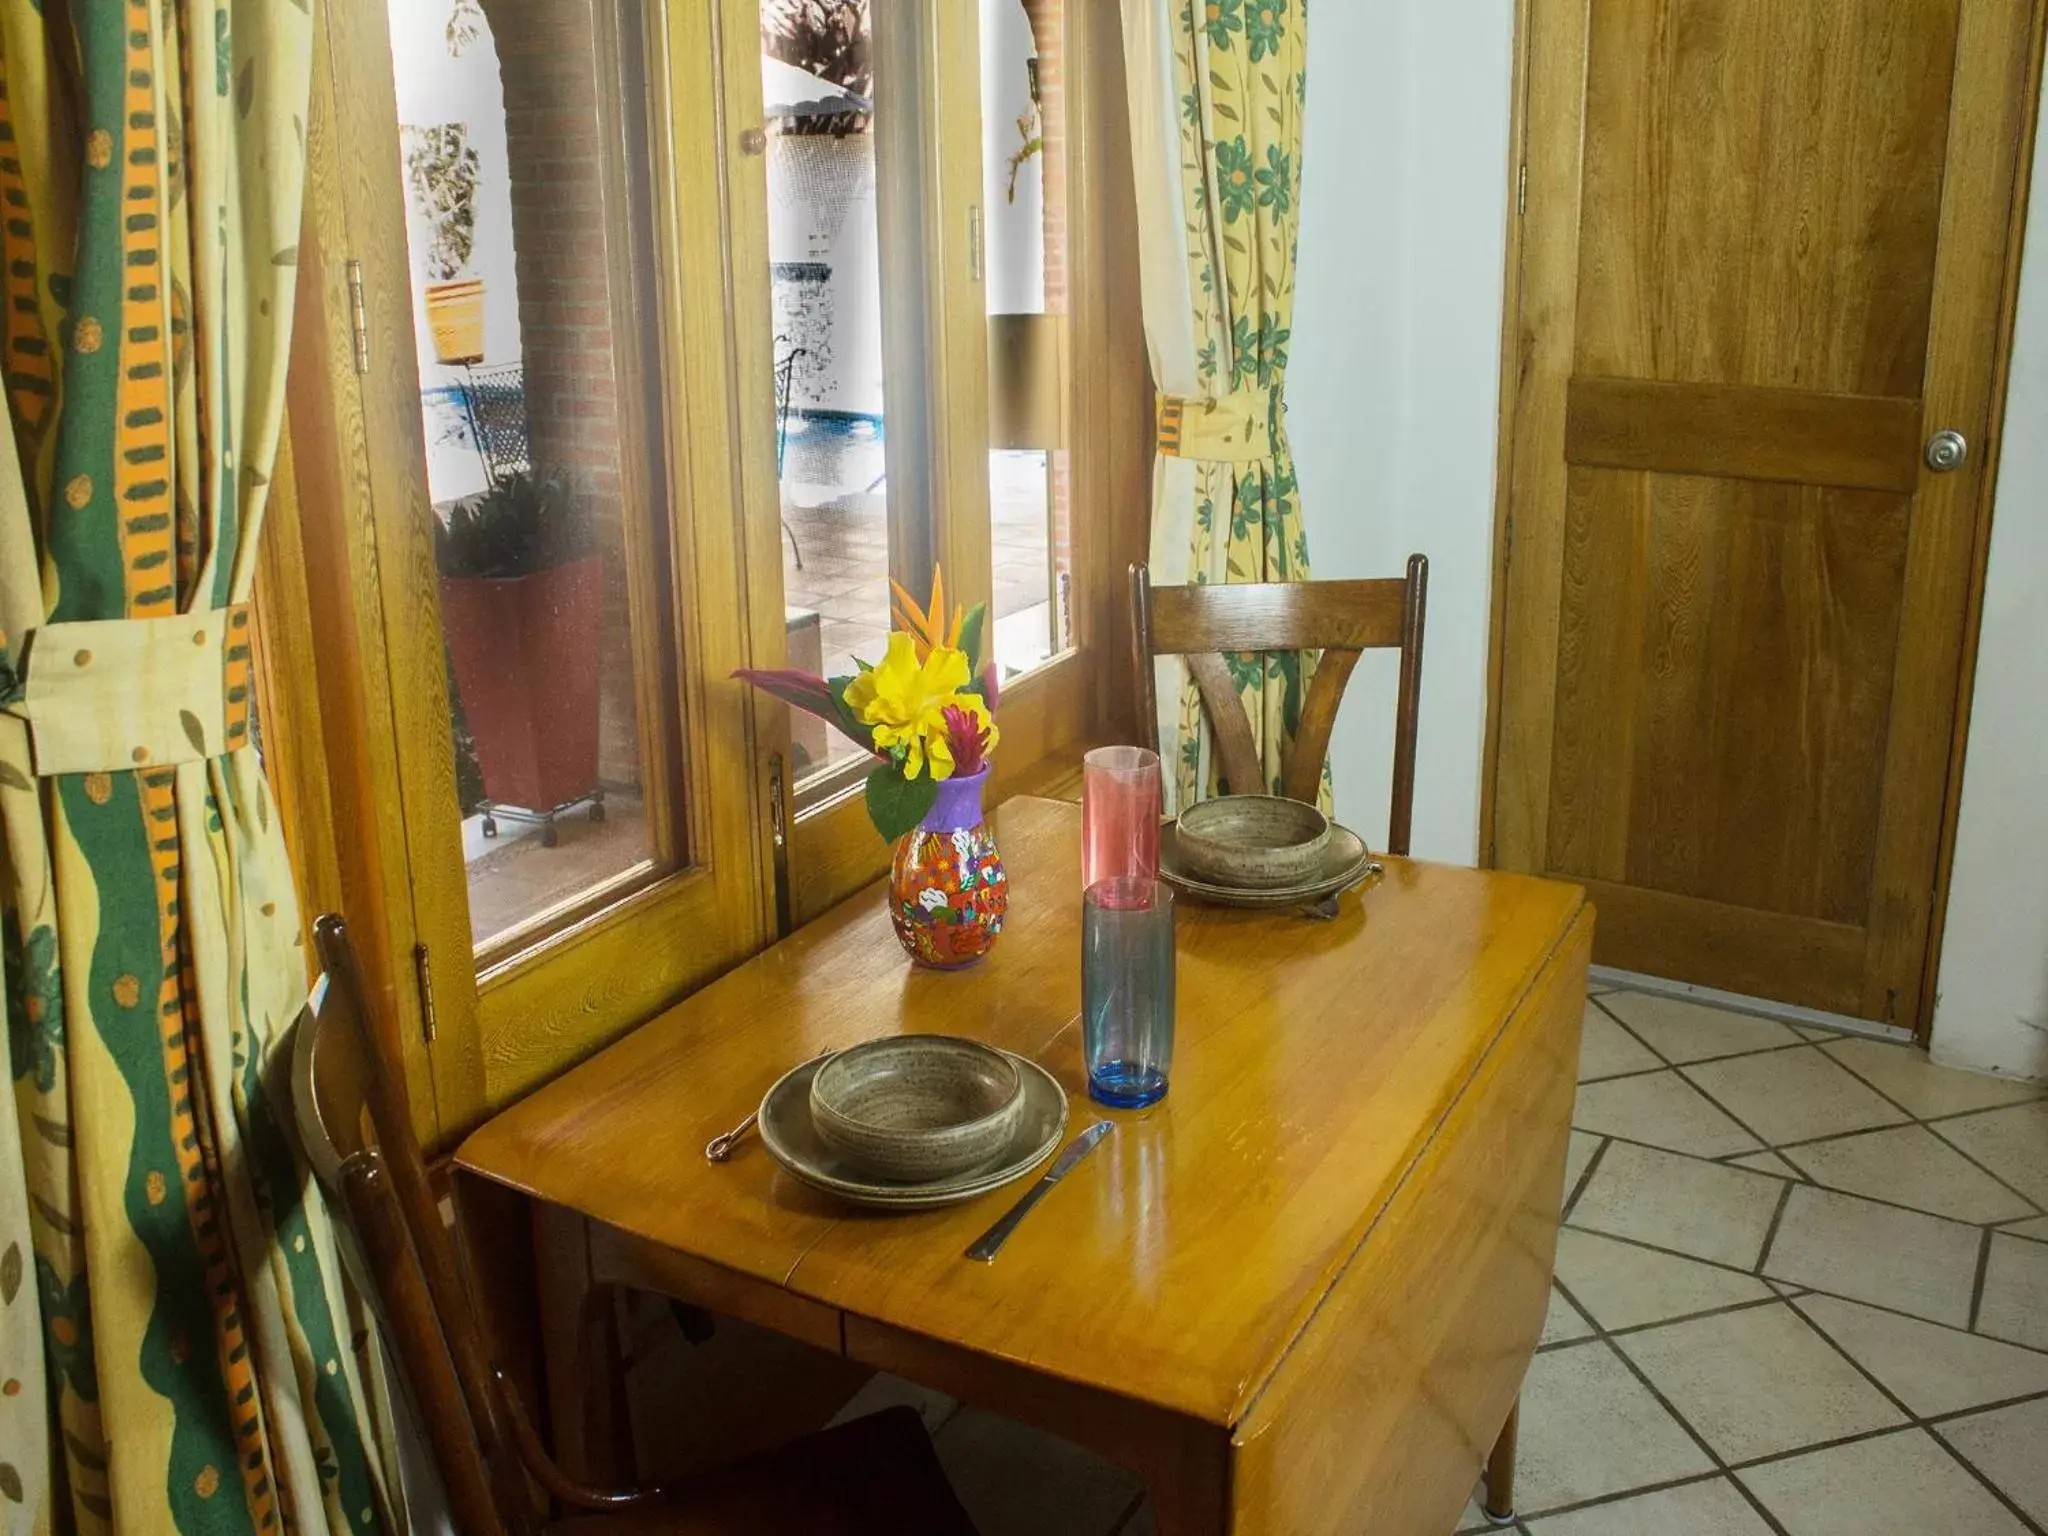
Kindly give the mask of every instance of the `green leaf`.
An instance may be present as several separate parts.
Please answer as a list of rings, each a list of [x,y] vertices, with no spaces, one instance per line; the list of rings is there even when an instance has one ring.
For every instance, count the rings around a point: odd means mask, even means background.
[[[4,1256],[0,1256],[0,1304],[11,1304],[20,1286],[24,1270],[21,1247],[18,1242],[10,1243]]]
[[[21,1477],[13,1465],[8,1463],[0,1463],[0,1494],[4,1494],[9,1500],[18,1504],[24,1501],[25,1491]]]
[[[196,751],[204,755],[206,751],[205,733],[201,723],[195,713],[188,709],[181,709],[179,718],[184,733]]]
[[[907,780],[894,764],[883,764],[872,771],[866,780],[865,803],[873,825],[885,840],[893,843],[918,825],[929,812],[937,794],[937,782],[927,777]]]
[[[827,719],[866,750],[875,751],[873,728],[861,721],[845,700],[846,689],[854,679],[850,677],[838,677],[827,680],[834,711]]]
[[[967,658],[971,676],[978,676],[981,670],[981,646],[986,617],[986,603],[978,603],[965,615],[960,634],[960,648]]]

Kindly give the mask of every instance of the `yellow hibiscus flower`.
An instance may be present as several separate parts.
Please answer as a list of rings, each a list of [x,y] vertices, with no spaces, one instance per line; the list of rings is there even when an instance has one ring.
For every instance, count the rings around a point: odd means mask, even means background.
[[[916,778],[929,761],[935,780],[952,776],[952,757],[945,740],[944,710],[950,705],[987,712],[978,696],[962,692],[969,680],[969,664],[964,652],[952,647],[933,647],[920,663],[914,637],[900,630],[891,633],[882,662],[855,677],[845,690],[844,701],[862,723],[872,727],[877,747],[884,752],[904,748],[904,777]]]

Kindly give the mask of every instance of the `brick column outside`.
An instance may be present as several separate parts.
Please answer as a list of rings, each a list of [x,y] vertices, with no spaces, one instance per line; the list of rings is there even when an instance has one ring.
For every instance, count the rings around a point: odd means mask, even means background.
[[[534,475],[562,480],[604,560],[604,620],[600,649],[600,778],[607,786],[639,789],[641,774],[635,716],[633,660],[623,557],[619,407],[614,369],[613,314],[606,255],[605,168],[596,93],[598,88],[591,0],[483,0],[499,62],[505,117],[526,419]],[[486,304],[511,301],[515,295],[486,294]]]

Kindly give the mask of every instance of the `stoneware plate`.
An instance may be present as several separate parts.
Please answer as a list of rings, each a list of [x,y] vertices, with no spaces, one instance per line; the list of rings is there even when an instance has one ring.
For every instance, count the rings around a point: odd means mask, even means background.
[[[860,1206],[901,1211],[929,1209],[973,1199],[1027,1175],[1059,1146],[1068,1121],[1068,1098],[1056,1079],[1035,1063],[1011,1053],[1022,1083],[1023,1110],[1010,1141],[989,1163],[950,1178],[921,1184],[902,1184],[868,1177],[829,1148],[817,1137],[810,1113],[810,1081],[822,1061],[805,1062],[775,1083],[764,1096],[757,1125],[765,1148],[776,1162],[801,1182]]]
[[[1161,828],[1159,855],[1159,876],[1182,893],[1210,903],[1251,908],[1279,908],[1307,905],[1346,888],[1363,876],[1371,858],[1362,837],[1334,822],[1317,873],[1312,880],[1281,889],[1245,889],[1219,885],[1194,875],[1187,867],[1176,844],[1176,828],[1170,823]]]

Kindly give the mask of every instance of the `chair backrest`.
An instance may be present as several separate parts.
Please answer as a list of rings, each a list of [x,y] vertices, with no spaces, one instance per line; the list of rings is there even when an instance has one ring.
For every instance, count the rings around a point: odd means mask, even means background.
[[[1182,655],[1195,680],[1210,724],[1223,778],[1234,793],[1262,793],[1265,781],[1251,727],[1223,653],[1321,650],[1291,753],[1283,765],[1281,793],[1301,801],[1315,801],[1338,706],[1360,654],[1369,648],[1401,651],[1392,800],[1387,851],[1405,856],[1410,842],[1428,562],[1419,552],[1408,559],[1405,579],[1152,587],[1147,566],[1132,566],[1132,646],[1142,730],[1158,749],[1158,718],[1152,659],[1159,655]]]
[[[293,1062],[293,1106],[302,1142],[317,1178],[343,1202],[351,1235],[367,1263],[372,1306],[430,1448],[458,1528],[491,1536],[522,1536],[534,1528],[532,1504],[500,1389],[493,1382],[482,1335],[459,1275],[454,1244],[441,1219],[397,1070],[371,1024],[357,961],[342,918],[327,914],[315,923],[315,941],[324,973],[298,1026]]]

